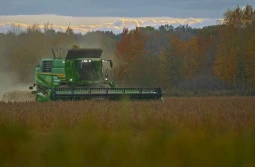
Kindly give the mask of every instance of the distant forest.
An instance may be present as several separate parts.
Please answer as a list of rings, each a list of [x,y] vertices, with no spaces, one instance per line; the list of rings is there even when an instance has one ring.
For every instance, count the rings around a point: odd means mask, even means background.
[[[255,11],[251,5],[248,5],[244,8],[238,6],[223,13],[223,18],[222,22],[218,24],[201,28],[192,28],[187,25],[181,25],[177,27],[170,25],[162,25],[158,28],[150,27],[138,27],[134,30],[124,29],[122,33],[117,35],[112,32],[106,31],[107,32],[100,31],[90,32],[84,35],[80,34],[75,34],[71,28],[67,28],[65,32],[56,32],[49,23],[45,24],[44,29],[40,29],[37,23],[27,28],[26,32],[20,32],[19,27],[14,27],[11,31],[6,34],[0,34],[0,70],[17,74],[17,81],[24,83],[34,83],[34,73],[35,67],[43,57],[52,57],[50,47],[60,47],[71,48],[73,44],[78,44],[82,47],[89,47],[100,48],[104,49],[103,56],[114,60],[114,66],[116,79],[117,83],[124,83],[129,86],[139,86],[144,87],[159,86],[166,90],[176,89],[183,90],[246,90],[254,88],[255,84]]]

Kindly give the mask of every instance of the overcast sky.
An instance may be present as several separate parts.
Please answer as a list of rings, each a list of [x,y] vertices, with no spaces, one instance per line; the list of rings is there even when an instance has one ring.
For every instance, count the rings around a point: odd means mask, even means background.
[[[88,17],[95,16],[128,17],[172,17],[185,18],[189,17],[200,18],[217,18],[222,17],[223,12],[227,9],[236,7],[237,5],[244,6],[248,4],[255,6],[255,0],[124,0],[58,0],[0,0],[0,15],[22,15],[53,14],[69,16],[84,16]]]
[[[202,27],[210,25],[217,24],[217,20],[221,19],[225,11],[230,8],[232,9],[239,5],[242,7],[249,4],[255,7],[255,0],[124,0],[126,1],[120,0],[0,0],[0,33],[7,32],[12,28],[13,24],[18,25],[24,30],[33,23],[39,24],[42,29],[46,22],[49,22],[53,24],[54,29],[62,31],[66,29],[69,23],[75,32],[85,33],[90,31],[101,30],[112,31],[119,34],[124,28],[132,29],[136,27],[152,26],[156,28],[161,25],[168,24],[175,26],[187,24],[192,27]]]

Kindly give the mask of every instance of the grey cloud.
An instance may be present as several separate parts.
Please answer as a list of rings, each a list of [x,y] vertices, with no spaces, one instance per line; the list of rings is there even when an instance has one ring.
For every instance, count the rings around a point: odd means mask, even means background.
[[[234,8],[238,4],[242,6],[249,4],[255,6],[255,0],[128,0],[130,1],[122,0],[124,1],[118,0],[0,0],[0,15],[44,14],[53,14],[75,16],[101,16],[134,17],[159,17],[163,16],[172,17],[197,17],[218,18],[222,16],[224,11],[229,8]]]
[[[61,31],[66,30],[67,26],[66,21],[67,20],[71,22],[75,21],[77,24],[71,24],[71,28],[76,32],[86,33],[86,32],[98,30],[111,31],[115,33],[119,33],[125,28],[133,29],[136,27],[152,26],[156,28],[161,25],[168,24],[175,26],[186,24],[190,25],[192,27],[201,27],[207,25],[211,25],[216,23],[216,19],[196,19],[188,18],[190,19],[168,18],[112,18],[98,18],[94,17],[95,20],[100,20],[103,22],[92,23],[91,18],[73,17],[59,16],[55,16],[50,20],[50,23],[54,23],[53,28],[57,31]],[[24,16],[6,16],[2,17],[6,22],[0,22],[0,33],[5,33],[9,30],[11,30],[13,25],[19,26],[23,32],[26,28],[32,24],[34,20],[40,20],[39,25],[42,29],[46,20],[42,19],[42,17],[46,19],[51,17],[49,15],[43,16],[40,16],[31,16],[30,19],[28,18],[25,19]],[[15,24],[7,21],[14,17],[17,20],[22,21]],[[58,23],[63,22],[62,25]],[[80,22],[80,24],[77,23]]]

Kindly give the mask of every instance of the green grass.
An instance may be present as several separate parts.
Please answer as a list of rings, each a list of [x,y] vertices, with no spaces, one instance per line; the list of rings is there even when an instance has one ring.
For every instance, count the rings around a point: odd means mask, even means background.
[[[6,167],[13,166],[118,166],[144,166],[148,167],[179,166],[231,166],[235,167],[245,166],[249,167],[255,165],[255,98],[243,97],[223,97],[215,98],[166,98],[164,103],[158,102],[136,102],[132,103],[126,102],[86,102],[30,103],[0,103],[0,166]]]

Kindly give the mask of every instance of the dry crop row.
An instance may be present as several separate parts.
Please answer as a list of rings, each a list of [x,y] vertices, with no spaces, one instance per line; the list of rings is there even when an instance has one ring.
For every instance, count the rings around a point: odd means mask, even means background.
[[[251,166],[255,165],[254,157],[255,153],[255,98],[247,97],[211,97],[209,98],[166,98],[164,103],[160,102],[100,102],[94,101],[72,102],[40,103],[31,102],[25,103],[0,103],[0,166],[15,166],[19,165],[32,166],[121,166],[201,166]]]

